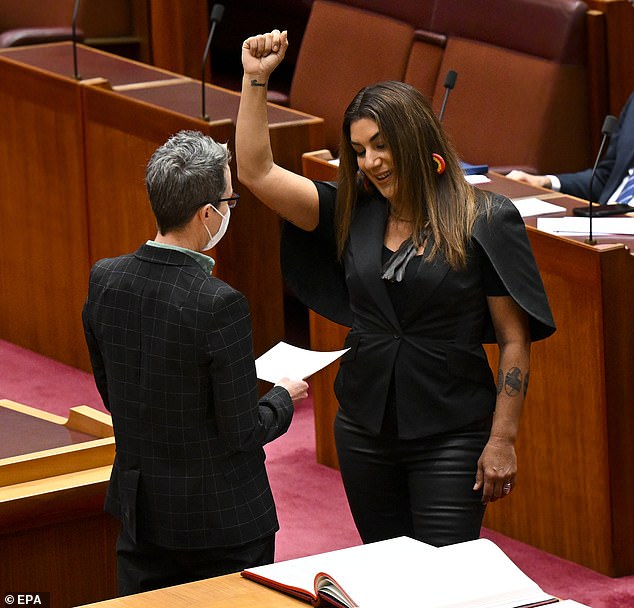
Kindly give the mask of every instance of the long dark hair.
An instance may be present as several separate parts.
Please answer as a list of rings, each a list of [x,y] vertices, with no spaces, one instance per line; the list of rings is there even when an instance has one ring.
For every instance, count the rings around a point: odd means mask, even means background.
[[[431,259],[441,252],[453,268],[463,267],[467,260],[467,246],[478,210],[475,191],[466,181],[458,159],[427,99],[414,87],[398,81],[385,81],[363,88],[350,103],[344,115],[340,148],[339,182],[337,206],[337,240],[338,252],[341,257],[348,238],[353,212],[362,188],[358,178],[357,156],[350,142],[350,129],[353,122],[365,117],[376,122],[384,142],[392,154],[396,188],[391,204],[401,215],[413,219],[413,240],[418,247],[422,244],[426,229],[435,237],[429,255]],[[446,165],[443,173],[439,174],[432,153],[442,155]]]

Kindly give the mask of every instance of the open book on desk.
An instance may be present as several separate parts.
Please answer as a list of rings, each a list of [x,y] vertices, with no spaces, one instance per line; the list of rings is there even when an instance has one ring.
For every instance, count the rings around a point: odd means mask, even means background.
[[[392,539],[248,569],[242,572],[242,576],[317,605],[324,603],[346,608],[383,608],[391,606],[416,606],[430,608],[526,608],[554,603],[558,600],[546,593],[517,567],[494,543],[484,538],[439,548],[405,537]]]

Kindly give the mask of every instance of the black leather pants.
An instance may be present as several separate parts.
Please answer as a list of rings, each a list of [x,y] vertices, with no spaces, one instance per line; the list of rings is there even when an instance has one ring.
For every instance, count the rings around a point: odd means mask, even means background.
[[[347,418],[340,410],[335,421],[335,438],[342,477],[353,518],[364,543],[405,535],[436,546],[441,546],[478,538],[485,508],[481,501],[481,492],[473,491],[478,459],[489,437],[492,420],[481,421],[459,430],[419,439],[403,440],[391,434],[371,435],[356,423]]]

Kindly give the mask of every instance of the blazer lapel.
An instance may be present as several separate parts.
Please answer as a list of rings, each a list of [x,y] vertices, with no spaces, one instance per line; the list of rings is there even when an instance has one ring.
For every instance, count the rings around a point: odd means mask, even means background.
[[[433,261],[429,262],[423,261],[419,266],[417,274],[417,281],[421,286],[421,298],[418,302],[419,305],[427,301],[435,291],[450,269],[449,265],[441,254],[437,254]],[[427,238],[423,254],[423,260],[427,257],[435,241],[431,233]]]
[[[383,314],[388,322],[396,328],[401,329],[383,279],[381,279],[382,265],[382,252],[387,214],[387,203],[381,199],[373,198],[369,200],[365,200],[358,205],[350,230],[349,246],[352,260],[361,281],[377,305],[377,310]]]

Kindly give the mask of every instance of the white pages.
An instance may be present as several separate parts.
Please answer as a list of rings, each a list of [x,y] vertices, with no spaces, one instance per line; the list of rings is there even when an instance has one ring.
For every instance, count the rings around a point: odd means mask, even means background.
[[[293,346],[284,342],[280,342],[256,360],[256,372],[259,379],[275,383],[284,377],[294,380],[304,379],[327,366],[345,353],[348,349],[336,351],[313,351]]]
[[[540,602],[556,601],[527,576],[492,542],[486,539],[481,539],[439,548],[405,537],[388,540],[254,568],[247,571],[287,589],[302,589],[314,594],[315,583],[333,581],[339,589],[338,598],[343,605],[364,608],[383,608],[387,606],[423,606],[427,608],[514,608]]]

